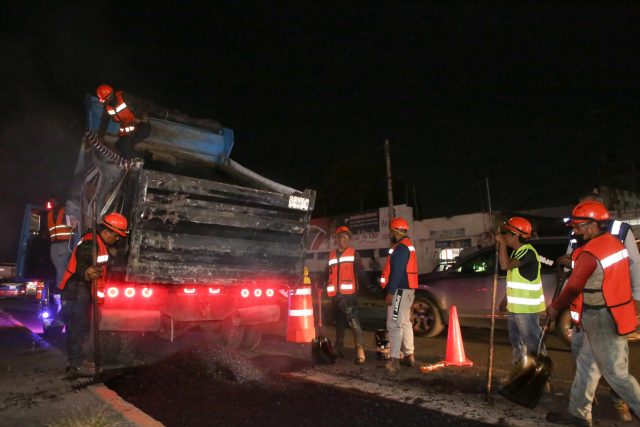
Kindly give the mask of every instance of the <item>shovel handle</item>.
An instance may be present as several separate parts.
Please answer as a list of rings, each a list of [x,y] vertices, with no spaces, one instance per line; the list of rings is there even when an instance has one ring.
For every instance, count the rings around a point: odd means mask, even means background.
[[[322,289],[318,289],[317,296],[318,294],[318,326],[320,330],[320,335],[322,335],[322,326],[323,328],[322,319]]]
[[[546,336],[546,333],[549,328],[551,323],[551,319],[547,316],[539,341],[536,353],[538,357],[540,356],[543,343]],[[552,298],[551,305],[554,302],[560,293],[565,283],[561,280],[556,281],[556,287]]]

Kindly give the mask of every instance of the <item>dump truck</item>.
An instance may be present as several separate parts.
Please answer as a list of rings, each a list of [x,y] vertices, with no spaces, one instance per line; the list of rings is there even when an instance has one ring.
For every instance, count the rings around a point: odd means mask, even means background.
[[[197,120],[191,120],[186,124],[149,116],[150,133],[135,146],[141,158],[125,159],[114,149],[118,134],[118,125],[111,121],[103,138],[97,135],[104,108],[94,96],[86,96],[87,126],[76,165],[73,188],[66,212],[78,218],[80,235],[91,229],[95,220],[110,212],[120,212],[129,220],[129,235],[115,247],[115,256],[110,256],[108,272],[103,289],[98,293],[99,327],[102,341],[101,351],[111,353],[130,351],[140,333],[151,333],[171,341],[190,328],[200,328],[207,339],[231,348],[254,348],[259,342],[265,325],[272,325],[285,316],[288,291],[302,285],[305,255],[303,241],[314,206],[315,191],[308,189],[300,191],[266,178],[244,167],[229,157],[234,143],[234,132],[229,128],[211,126],[211,120],[200,127]]]

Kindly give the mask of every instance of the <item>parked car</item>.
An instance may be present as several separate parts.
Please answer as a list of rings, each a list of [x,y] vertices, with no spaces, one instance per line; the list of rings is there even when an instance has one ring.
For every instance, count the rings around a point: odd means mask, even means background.
[[[495,264],[495,246],[482,249],[459,260],[446,271],[419,275],[419,286],[412,309],[412,318],[415,336],[433,337],[440,334],[448,322],[450,306],[456,306],[461,326],[472,326],[489,327],[491,318],[493,280]],[[550,304],[557,285],[555,260],[567,251],[567,238],[542,238],[530,241],[540,256],[542,282],[546,304]],[[569,344],[571,336],[571,321],[569,311],[564,309],[559,315],[553,327],[557,336]],[[505,294],[505,270],[499,270],[496,300],[496,327],[506,328],[507,313],[498,311],[498,307]],[[545,318],[545,313],[541,313],[541,320]]]
[[[26,295],[26,283],[21,281],[16,280],[16,278],[0,278],[0,297],[17,297]]]

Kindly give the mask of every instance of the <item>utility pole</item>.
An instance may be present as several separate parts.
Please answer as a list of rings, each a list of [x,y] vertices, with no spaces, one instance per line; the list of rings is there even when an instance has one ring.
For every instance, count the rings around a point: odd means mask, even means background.
[[[389,215],[389,224],[394,216],[394,209],[392,185],[391,161],[390,156],[390,144],[388,139],[385,139],[384,147],[384,151],[386,163],[386,172],[387,192]]]

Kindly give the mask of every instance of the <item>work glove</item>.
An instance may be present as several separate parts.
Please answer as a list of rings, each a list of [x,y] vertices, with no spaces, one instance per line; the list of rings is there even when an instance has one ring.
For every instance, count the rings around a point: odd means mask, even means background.
[[[97,266],[93,266],[86,269],[85,272],[84,276],[86,280],[91,281],[100,278],[102,275],[102,268]]]

